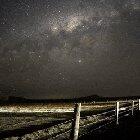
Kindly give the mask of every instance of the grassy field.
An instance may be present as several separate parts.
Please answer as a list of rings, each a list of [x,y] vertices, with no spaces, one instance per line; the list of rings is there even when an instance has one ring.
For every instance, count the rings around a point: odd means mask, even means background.
[[[58,122],[64,120],[71,119],[73,116],[74,104],[70,104],[62,103],[64,104],[59,103],[55,104],[55,103],[53,104],[30,104],[24,105],[26,104],[10,105],[6,106],[6,105],[0,107],[0,131],[10,129],[16,129],[22,127],[24,127],[30,125],[38,125],[51,122],[58,121]],[[110,108],[114,107],[114,103],[110,102],[110,103],[103,104],[105,103],[90,103],[82,104],[81,115],[82,116],[95,114],[98,112],[100,112],[109,108]]]
[[[31,130],[33,131],[28,130],[28,133],[32,133],[34,131],[39,131],[43,129],[48,129],[48,134],[51,129],[54,129],[53,126],[63,122],[67,120],[72,119],[74,114],[74,104],[72,103],[57,103],[49,104],[51,103],[48,104],[19,104],[5,105],[1,105],[0,108],[0,133],[4,133],[6,131],[12,131],[20,129],[23,129],[24,131],[29,128],[35,128]],[[105,102],[102,102],[98,103],[84,103],[82,104],[81,113],[81,117],[88,116],[102,112],[108,109],[114,109],[115,107],[115,102],[109,102],[103,103]],[[90,121],[97,121],[95,120],[99,118],[94,119],[92,118],[93,119],[87,118],[91,120],[85,120],[82,122],[83,124]],[[27,133],[27,132],[19,134],[21,135],[21,136]],[[69,127],[71,127],[71,123],[69,123]]]

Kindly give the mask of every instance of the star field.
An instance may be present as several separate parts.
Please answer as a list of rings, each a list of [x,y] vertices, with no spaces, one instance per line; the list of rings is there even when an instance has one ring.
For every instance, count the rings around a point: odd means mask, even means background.
[[[95,94],[103,96],[114,96],[139,95],[140,87],[139,82],[140,84],[140,39],[140,4],[139,0],[70,0],[4,0],[0,0],[0,88],[1,94],[7,94],[19,96],[23,96],[29,98],[70,98]]]

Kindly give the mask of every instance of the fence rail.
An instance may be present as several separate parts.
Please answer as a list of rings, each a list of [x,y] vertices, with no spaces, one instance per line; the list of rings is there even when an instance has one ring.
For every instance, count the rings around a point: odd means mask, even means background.
[[[131,115],[133,116],[135,110],[140,110],[140,100],[130,100],[126,101],[116,101],[116,104],[114,109],[108,110],[101,113],[96,114],[92,115],[85,116],[83,117],[79,117],[80,115],[81,105],[76,104],[76,106],[74,106],[78,109],[75,109],[77,111],[78,110],[78,114],[76,111],[75,114],[77,114],[74,119],[71,121],[74,121],[74,125],[73,128],[72,128],[53,137],[50,139],[55,139],[64,134],[70,133],[72,132],[73,134],[71,135],[76,137],[73,137],[73,140],[77,140],[79,136],[80,137],[87,134],[102,128],[112,123],[116,123],[116,125],[119,125],[119,119],[120,119],[126,116]],[[97,123],[91,122],[87,123],[83,125],[80,125],[80,122],[85,119],[85,120],[89,118],[94,118],[99,117],[100,115],[102,119],[99,119]],[[82,129],[86,130],[88,126],[93,126],[94,124],[98,124],[100,125],[95,126],[95,128],[87,130],[89,131],[84,131],[84,133],[79,134],[80,130]],[[101,124],[99,123],[103,123]],[[76,130],[75,128],[76,126]]]

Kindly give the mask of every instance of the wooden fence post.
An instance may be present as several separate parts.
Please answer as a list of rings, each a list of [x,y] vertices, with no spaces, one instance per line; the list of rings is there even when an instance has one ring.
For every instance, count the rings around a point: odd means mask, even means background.
[[[74,124],[74,128],[71,129],[75,129],[73,131],[73,140],[78,140],[79,126],[80,118],[81,104],[82,103],[77,103],[75,106],[75,111],[74,109],[75,117]]]
[[[139,101],[139,106],[138,104],[139,107],[139,111],[140,109],[140,98]]]
[[[117,100],[116,105],[116,123],[118,126],[119,122],[119,102]]]
[[[132,99],[132,117],[134,114],[134,101]]]

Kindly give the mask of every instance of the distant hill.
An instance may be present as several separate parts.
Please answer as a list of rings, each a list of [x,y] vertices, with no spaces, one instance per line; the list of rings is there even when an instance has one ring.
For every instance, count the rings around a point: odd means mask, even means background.
[[[0,97],[0,103],[9,103],[7,104],[12,103],[54,103],[69,102],[74,102],[72,103],[79,102],[87,102],[102,101],[107,101],[116,100],[135,99],[140,99],[140,96],[135,96],[119,97],[103,97],[96,95],[92,95],[90,96],[82,97],[70,99],[29,99],[21,97],[12,96],[6,97]]]
[[[97,95],[94,95],[90,96],[84,97],[69,99],[29,99],[21,97],[11,96],[7,97],[6,99],[2,98],[0,98],[0,101],[4,103],[50,103],[61,102],[59,103],[64,102],[86,102],[84,101],[88,102],[89,101],[102,100],[102,97],[101,97]]]

